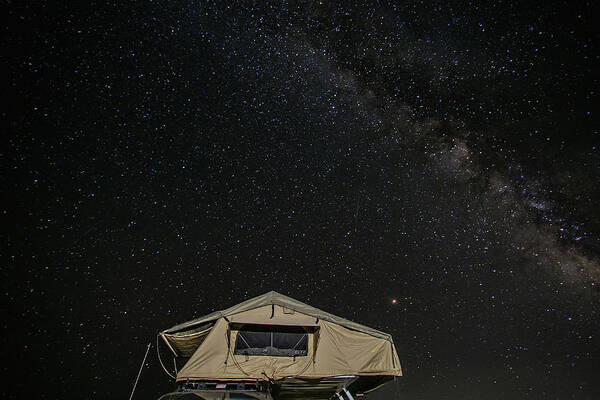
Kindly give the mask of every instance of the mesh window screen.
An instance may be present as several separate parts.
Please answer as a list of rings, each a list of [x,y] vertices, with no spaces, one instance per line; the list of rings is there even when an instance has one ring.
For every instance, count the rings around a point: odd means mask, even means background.
[[[273,356],[302,356],[307,355],[308,345],[308,334],[303,328],[299,327],[269,326],[261,325],[249,325],[238,331],[235,347],[234,354]]]
[[[307,348],[307,333],[300,334],[296,333],[281,333],[273,333],[273,347],[280,349],[286,349],[299,350]]]

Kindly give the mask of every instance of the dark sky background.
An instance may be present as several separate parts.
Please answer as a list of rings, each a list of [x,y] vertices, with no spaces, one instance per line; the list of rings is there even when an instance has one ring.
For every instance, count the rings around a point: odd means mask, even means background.
[[[0,390],[3,398],[107,399],[128,397],[147,344],[162,329],[272,290],[394,335],[405,375],[398,383],[399,397],[389,390],[374,399],[600,399],[600,218],[599,61],[596,5],[577,1],[403,2],[258,1],[254,2],[160,1],[2,1],[3,120],[2,175],[2,375],[10,379]],[[134,399],[154,399],[174,387],[151,352]]]

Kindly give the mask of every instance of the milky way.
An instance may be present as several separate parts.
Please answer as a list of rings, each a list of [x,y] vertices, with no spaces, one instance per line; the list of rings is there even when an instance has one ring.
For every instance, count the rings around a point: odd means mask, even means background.
[[[272,290],[392,334],[406,375],[385,392],[370,398],[464,399],[553,398],[598,398],[600,247],[600,159],[597,116],[598,56],[592,5],[544,2],[539,5],[427,3],[406,4],[309,2],[130,2],[77,5],[7,2],[2,41],[6,79],[3,112],[7,137],[2,153],[4,172],[2,293],[4,297],[3,374],[12,380],[0,392],[7,398],[112,398],[128,396],[146,347],[159,330]],[[142,374],[136,398],[156,398],[174,386],[152,356]]]

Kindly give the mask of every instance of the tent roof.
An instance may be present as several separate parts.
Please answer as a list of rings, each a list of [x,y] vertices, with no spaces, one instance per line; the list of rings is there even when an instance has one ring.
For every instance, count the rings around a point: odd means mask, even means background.
[[[365,333],[380,338],[393,342],[391,335],[340,317],[334,315],[274,291],[271,291],[260,296],[245,301],[224,310],[214,312],[210,314],[174,326],[161,332],[162,334],[177,335],[183,335],[190,331],[194,330],[199,326],[215,321],[223,317],[227,317],[263,306],[272,304],[291,309],[304,314],[340,325],[350,329]]]

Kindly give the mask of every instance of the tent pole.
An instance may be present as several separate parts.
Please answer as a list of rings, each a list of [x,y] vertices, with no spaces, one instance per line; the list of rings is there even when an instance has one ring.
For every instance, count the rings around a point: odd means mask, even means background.
[[[156,344],[157,355],[161,366],[167,375],[171,377],[172,379],[176,379],[176,376],[171,375],[170,373],[165,367],[162,361],[159,349],[159,335],[157,335]]]
[[[160,336],[163,340],[174,355],[177,355],[177,353],[173,348],[169,342],[169,341],[165,339],[165,335],[161,332],[156,336]],[[158,341],[157,344],[158,346]]]
[[[135,390],[141,374],[149,351],[151,346],[151,343],[148,343],[146,351],[142,362],[136,379],[130,396],[129,400],[132,400]]]

